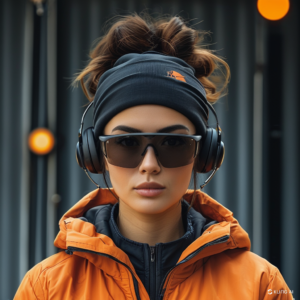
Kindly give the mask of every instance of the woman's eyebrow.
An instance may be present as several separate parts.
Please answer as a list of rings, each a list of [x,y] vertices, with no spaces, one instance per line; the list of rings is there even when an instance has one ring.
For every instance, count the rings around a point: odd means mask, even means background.
[[[178,125],[174,125],[168,126],[164,128],[158,130],[157,133],[164,133],[173,131],[179,129],[184,129],[188,131],[189,131],[188,127],[185,126],[180,124],[176,124]],[[118,130],[120,130],[132,133],[140,133],[144,132],[138,129],[123,125],[119,125],[113,129],[112,132]]]

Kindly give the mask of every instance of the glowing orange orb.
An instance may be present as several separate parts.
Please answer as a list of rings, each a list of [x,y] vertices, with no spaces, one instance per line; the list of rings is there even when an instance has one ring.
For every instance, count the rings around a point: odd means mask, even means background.
[[[45,128],[37,128],[31,132],[28,138],[28,144],[31,151],[39,155],[42,155],[47,154],[53,149],[55,141],[54,137],[51,131]]]
[[[290,6],[289,0],[258,0],[257,5],[258,10],[261,15],[265,18],[269,20],[278,20],[282,18],[286,15],[289,10]]]

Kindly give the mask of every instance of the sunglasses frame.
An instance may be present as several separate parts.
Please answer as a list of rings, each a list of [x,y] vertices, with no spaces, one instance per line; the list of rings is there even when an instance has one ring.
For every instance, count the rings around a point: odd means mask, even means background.
[[[99,136],[99,140],[103,142],[105,153],[102,148],[102,151],[106,158],[107,158],[106,143],[106,141],[112,138],[120,137],[125,136],[123,137],[129,136],[127,137],[136,136],[163,136],[161,135],[170,136],[178,136],[187,137],[195,140],[196,144],[196,148],[195,151],[193,159],[194,158],[195,158],[198,153],[199,147],[199,143],[202,137],[201,135],[190,135],[182,134],[162,133],[127,133],[129,134],[110,135]]]

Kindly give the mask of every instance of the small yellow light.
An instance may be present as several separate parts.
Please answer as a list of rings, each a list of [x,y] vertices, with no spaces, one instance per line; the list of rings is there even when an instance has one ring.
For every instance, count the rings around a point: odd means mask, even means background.
[[[36,154],[40,155],[44,155],[49,153],[53,149],[55,141],[54,137],[51,131],[45,128],[37,128],[31,132],[28,138],[28,143],[30,150]]]
[[[290,5],[289,0],[258,0],[257,3],[257,7],[260,14],[265,18],[269,20],[277,20],[281,19],[286,15],[289,10]]]

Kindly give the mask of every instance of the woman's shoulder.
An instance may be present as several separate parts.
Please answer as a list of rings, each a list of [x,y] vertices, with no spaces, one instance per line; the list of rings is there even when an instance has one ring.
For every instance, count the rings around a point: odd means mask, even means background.
[[[278,268],[272,264],[266,259],[251,251],[246,250],[242,248],[236,248],[234,249],[228,249],[220,253],[214,257],[216,263],[222,263],[222,265],[227,264],[232,264],[239,268],[244,269],[242,268],[247,268],[248,271],[256,273],[264,273],[267,275],[271,275],[277,272]]]
[[[30,278],[35,280],[43,273],[48,273],[55,270],[56,269],[62,268],[66,263],[70,263],[70,259],[71,261],[73,257],[74,256],[66,254],[65,251],[61,251],[57,253],[52,255],[38,263],[30,269],[27,273]]]
[[[218,275],[223,274],[227,274],[229,280],[235,281],[236,277],[239,277],[241,282],[253,282],[253,288],[259,288],[259,290],[265,291],[270,293],[276,291],[280,291],[288,293],[290,291],[279,269],[266,259],[253,252],[240,248],[236,248],[234,249],[229,249],[211,257],[210,260],[210,264],[211,270],[215,271]]]
[[[16,293],[14,300],[25,299],[40,299],[39,294],[43,300],[44,298],[44,285],[47,280],[45,280],[49,274],[49,273],[53,272],[58,274],[60,272],[64,269],[66,264],[70,264],[74,260],[73,256],[66,254],[65,251],[61,251],[43,260],[32,267],[25,275]]]
[[[229,249],[224,251],[204,258],[200,261],[195,272],[186,280],[182,284],[182,289],[193,286],[193,295],[201,295],[200,299],[205,298],[212,293],[210,291],[215,291],[218,296],[223,299],[277,299],[278,293],[284,294],[281,299],[292,300],[293,298],[289,288],[278,268],[262,257],[248,250],[241,248]],[[195,284],[201,282],[201,284]]]

